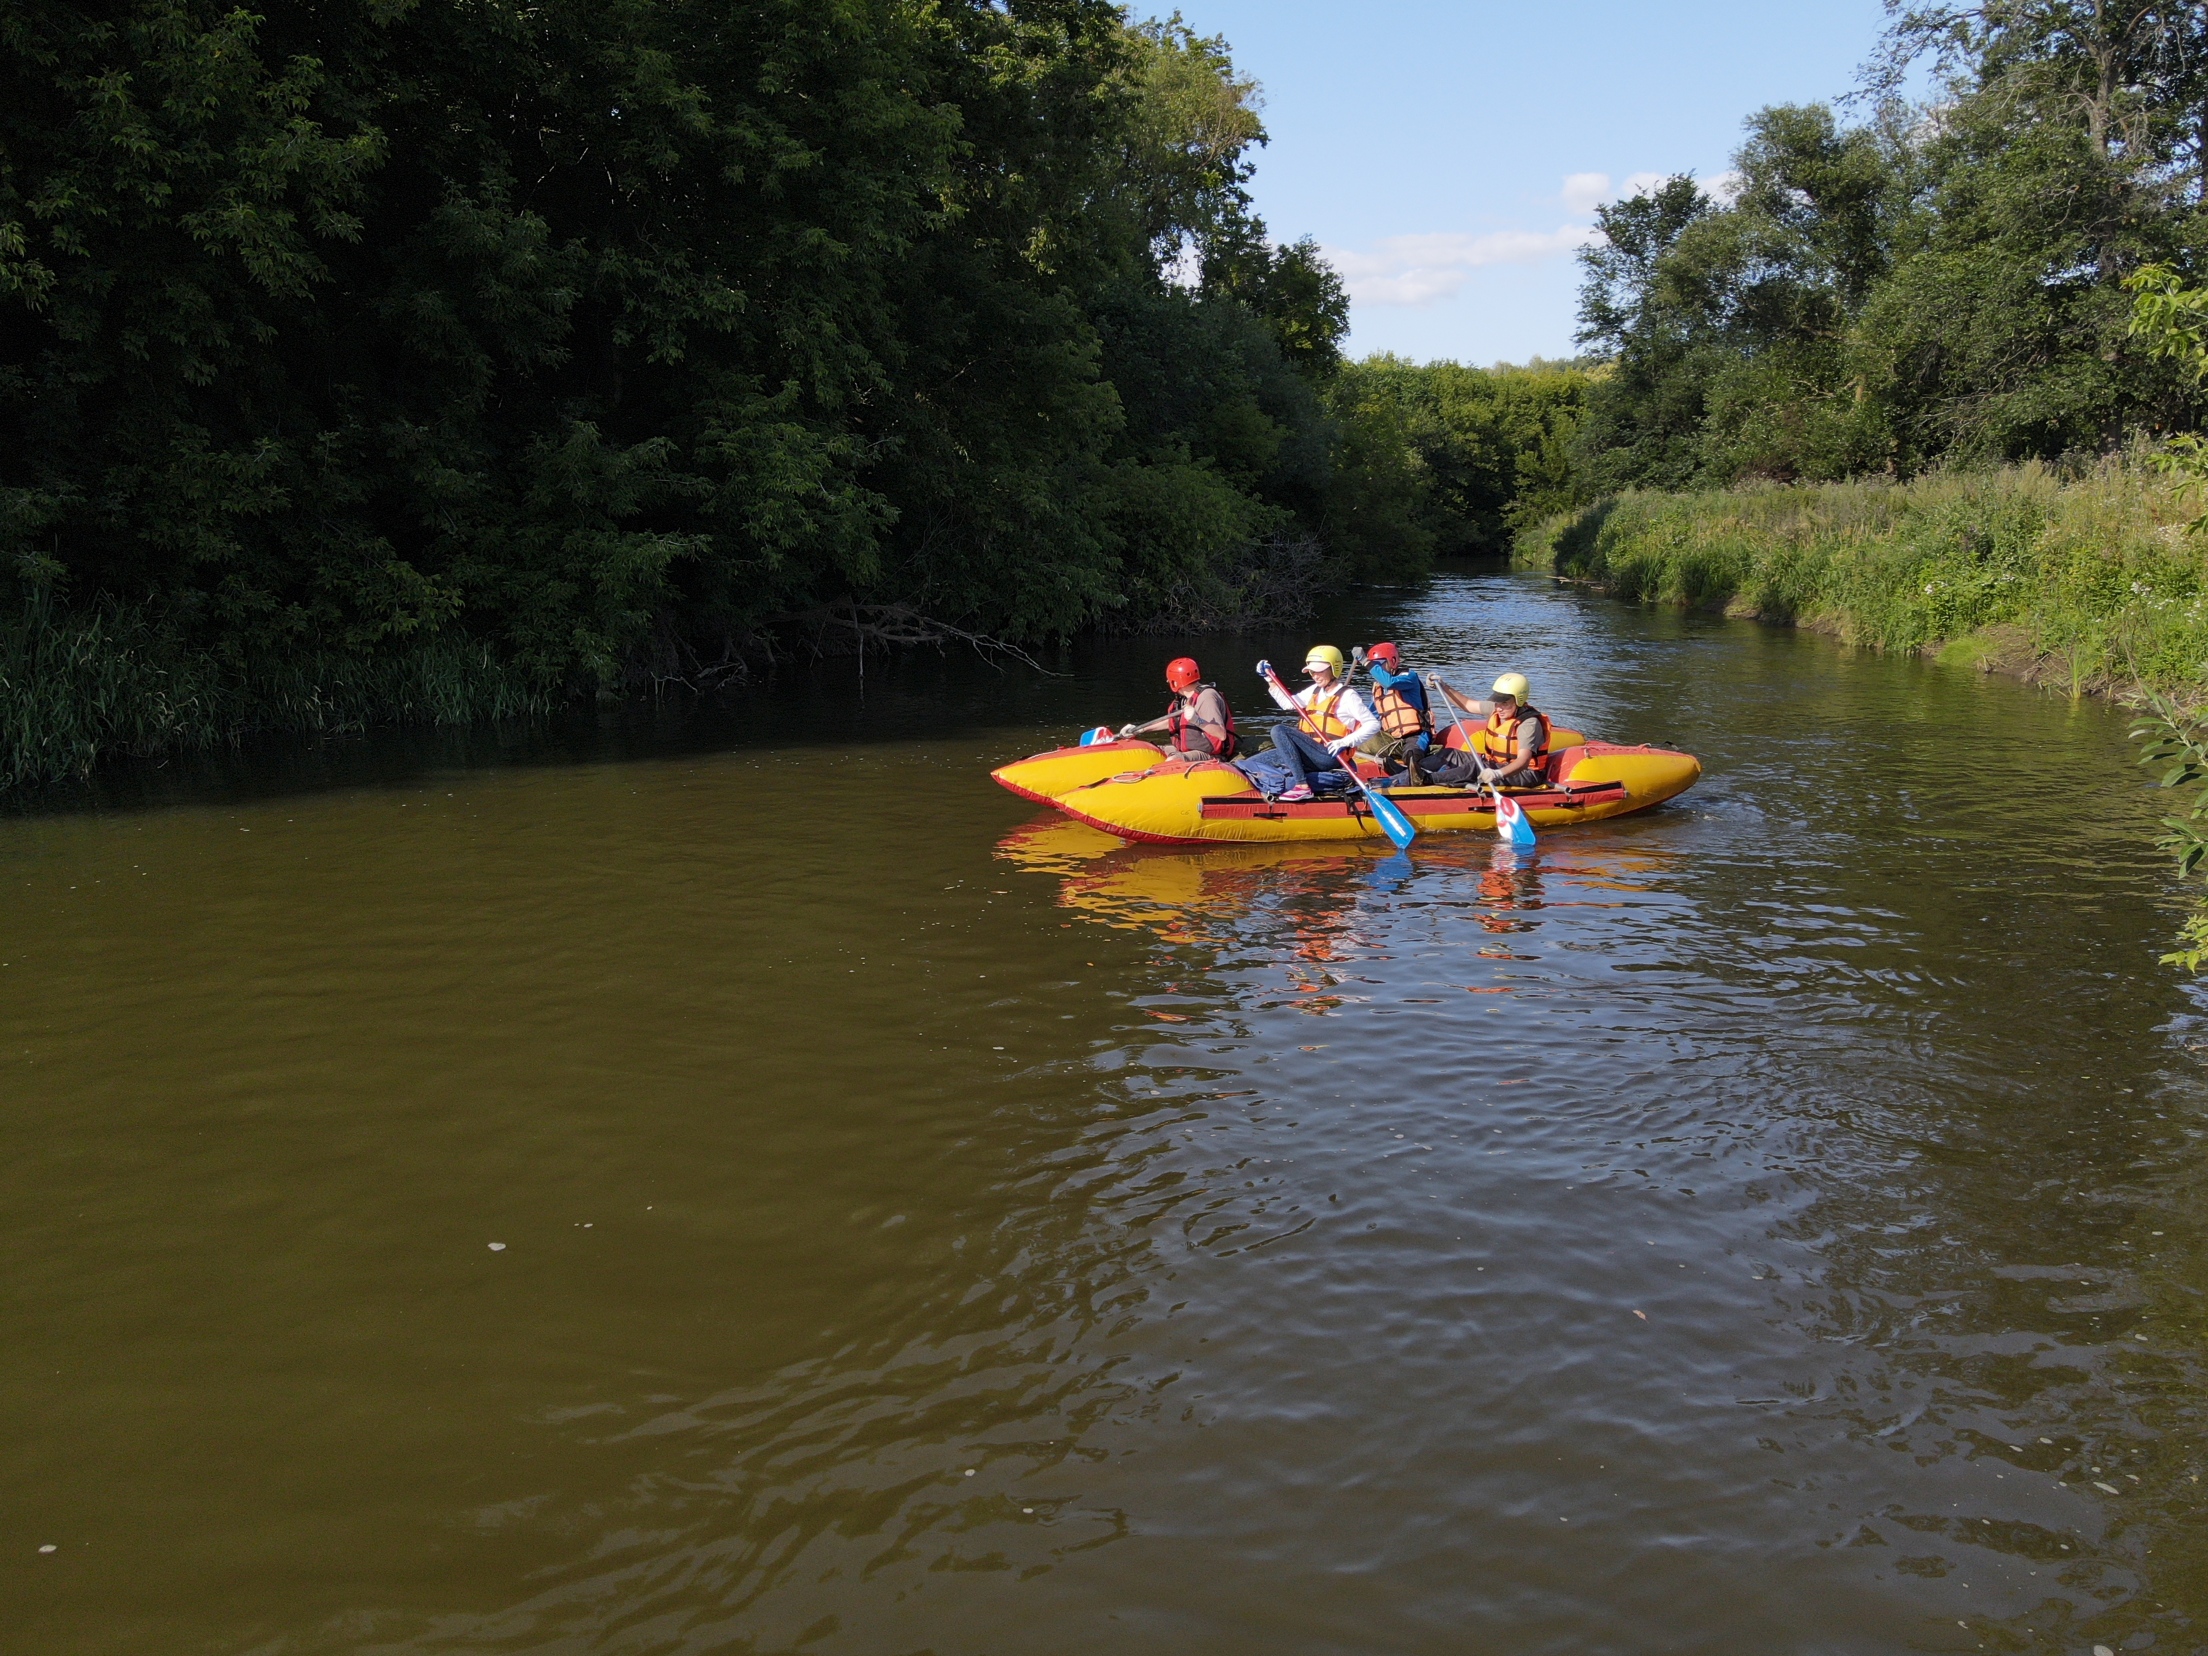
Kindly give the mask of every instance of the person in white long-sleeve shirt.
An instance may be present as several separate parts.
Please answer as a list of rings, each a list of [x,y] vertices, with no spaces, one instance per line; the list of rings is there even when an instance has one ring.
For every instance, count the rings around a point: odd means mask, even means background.
[[[1278,682],[1268,662],[1258,667],[1276,704],[1293,713],[1302,712],[1307,717],[1275,727],[1271,745],[1299,780],[1278,798],[1291,801],[1312,798],[1311,777],[1347,766],[1341,755],[1381,730],[1380,722],[1364,699],[1345,681],[1342,651],[1331,645],[1316,645],[1308,652],[1303,671],[1313,682],[1291,697]]]

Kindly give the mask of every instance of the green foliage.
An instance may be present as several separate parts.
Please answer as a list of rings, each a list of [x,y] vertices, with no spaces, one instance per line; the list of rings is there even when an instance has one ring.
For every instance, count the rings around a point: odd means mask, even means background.
[[[1520,564],[1591,582],[1629,601],[1698,606],[1815,626],[1858,644],[2002,664],[2072,690],[2133,684],[2175,691],[2208,678],[2208,556],[2185,532],[2181,488],[2136,457],[2124,455],[2071,482],[2039,463],[1995,471],[1932,474],[1905,483],[1888,480],[1758,487],[1690,494],[1627,493],[1531,527],[1518,540]]]
[[[0,0],[0,613],[36,618],[11,635],[0,782],[238,729],[540,705],[685,661],[729,661],[822,605],[896,606],[1016,640],[1161,619],[1228,624],[1298,583],[1386,564],[1365,549],[1312,553],[1363,453],[1323,404],[1348,314],[1340,285],[1309,242],[1275,245],[1243,190],[1263,125],[1224,44],[1173,20],[1133,25],[1108,0],[632,0],[513,9],[359,0],[241,12],[206,0]]]
[[[1577,368],[1547,364],[1479,369],[1448,362],[1420,364],[1381,354],[1341,369],[1331,388],[1331,405],[1348,430],[1349,452],[1364,458],[1345,466],[1337,489],[1338,541],[1366,550],[1360,567],[1385,571],[1389,546],[1404,549],[1395,564],[1400,574],[1422,568],[1428,550],[1449,555],[1506,553],[1518,528],[1568,505],[1575,494],[1569,448],[1589,395],[1590,376]]]
[[[141,608],[112,607],[86,614],[59,612],[43,597],[0,615],[0,791],[81,773],[108,753],[143,755],[200,747],[243,730],[269,729],[338,734],[389,718],[448,723],[542,714],[551,706],[544,689],[486,647],[454,637],[437,639],[402,653],[302,655],[279,649],[237,661],[193,649]]]
[[[2134,431],[2188,431],[2203,411],[2200,385],[2129,342],[2126,275],[2161,260],[2189,268],[2202,249],[2208,27],[2199,8],[2131,0],[2081,7],[2064,0],[2017,0],[1997,6],[1896,5],[1885,51],[1866,88],[1879,101],[1867,123],[1845,128],[1822,106],[1781,106],[1756,113],[1734,163],[1732,199],[1718,202],[1684,177],[1600,212],[1602,239],[1583,253],[1582,337],[1615,365],[1593,396],[1576,445],[1583,501],[1628,488],[1703,488],[1750,480],[1811,480],[2116,452]],[[1931,58],[1940,90],[1923,109],[1895,101],[1912,64]]]
[[[2123,285],[2135,296],[2130,334],[2144,342],[2153,357],[2176,364],[2194,386],[2208,379],[2208,289],[2187,287],[2178,273],[2167,265],[2150,265],[2131,275]],[[2179,433],[2161,444],[2152,456],[2154,465],[2177,480],[2187,496],[2197,501],[2208,491],[2208,445],[2198,433]],[[2196,536],[2208,530],[2208,510],[2201,512],[2187,527]]]
[[[2176,858],[2180,880],[2197,879],[2208,869],[2208,787],[2200,786],[2208,780],[2208,731],[2196,711],[2185,710],[2165,696],[2149,695],[2144,715],[2131,732],[2134,740],[2143,744],[2138,758],[2142,765],[2161,768],[2155,784],[2162,789],[2190,787],[2197,789],[2188,813],[2163,819],[2167,832],[2157,844]],[[2163,955],[2161,961],[2198,974],[2208,962],[2208,898],[2202,898],[2180,928],[2178,949]]]

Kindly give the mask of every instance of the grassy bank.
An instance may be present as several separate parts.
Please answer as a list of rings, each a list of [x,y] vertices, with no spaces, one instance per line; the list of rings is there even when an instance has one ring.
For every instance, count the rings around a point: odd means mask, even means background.
[[[2208,684],[2208,550],[2185,531],[2194,511],[2169,480],[2134,460],[2114,460],[2070,480],[2038,465],[1891,481],[1755,487],[1687,494],[1629,492],[1530,527],[1516,541],[1517,564],[1584,581],[1627,601],[1699,607],[1812,627],[1879,649],[1936,653],[1943,661],[2017,673],[2083,693],[2138,684],[2183,695]]]
[[[393,722],[455,723],[547,711],[552,699],[479,646],[439,642],[382,657],[308,655],[232,661],[183,646],[133,609],[107,608],[88,616],[56,614],[37,600],[0,615],[0,793],[87,773],[100,758],[206,749],[256,732],[333,733]]]

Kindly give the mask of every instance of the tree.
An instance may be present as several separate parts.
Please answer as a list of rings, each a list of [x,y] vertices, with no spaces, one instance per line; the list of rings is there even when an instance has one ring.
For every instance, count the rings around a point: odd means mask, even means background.
[[[1598,493],[1633,485],[1683,488],[1695,479],[1701,466],[1696,444],[1704,412],[1704,385],[1719,350],[1711,335],[1707,295],[1693,282],[1683,286],[1671,255],[1687,230],[1717,210],[1717,204],[1683,173],[1655,188],[1597,209],[1599,240],[1582,249],[1579,341],[1610,361],[1611,371],[1593,392],[1576,443],[1585,488]]]
[[[1347,320],[1340,285],[1310,242],[1275,245],[1248,207],[1249,158],[1264,138],[1256,90],[1220,42],[1173,20],[1132,26],[1108,0],[561,0],[520,10],[344,0],[240,11],[205,0],[0,0],[0,650],[76,651],[143,712],[156,679],[195,684],[190,713],[113,714],[88,694],[68,753],[98,752],[104,728],[171,732],[367,718],[428,701],[447,717],[673,674],[702,682],[834,617],[886,611],[1026,640],[1193,607],[1215,621],[1285,566],[1276,546],[1324,528],[1345,439],[1320,400]]]

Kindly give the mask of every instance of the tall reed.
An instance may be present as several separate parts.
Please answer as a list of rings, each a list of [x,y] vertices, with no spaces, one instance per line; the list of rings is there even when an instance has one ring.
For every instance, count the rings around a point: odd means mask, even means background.
[[[136,609],[115,605],[84,613],[65,610],[42,591],[0,612],[0,792],[85,774],[104,758],[211,747],[257,732],[336,733],[387,721],[454,723],[545,712],[552,703],[551,687],[530,682],[479,643],[435,639],[385,654],[347,656],[324,652],[229,661],[185,645]]]

